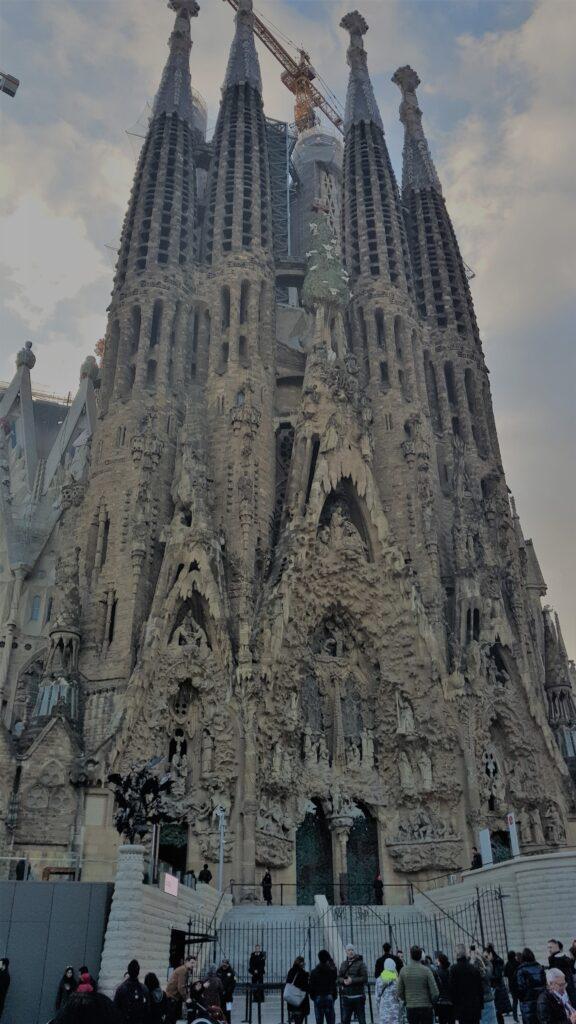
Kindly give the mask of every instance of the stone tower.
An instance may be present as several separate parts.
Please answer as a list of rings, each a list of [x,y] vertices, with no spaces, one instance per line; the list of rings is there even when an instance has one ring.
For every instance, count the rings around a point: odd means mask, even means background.
[[[177,848],[161,838],[161,854],[178,869],[218,860],[218,814],[226,814],[225,875],[252,889],[265,866],[304,902],[320,891],[337,901],[370,902],[377,871],[387,883],[408,883],[467,866],[479,828],[489,828],[500,851],[505,850],[505,813],[515,811],[524,851],[536,852],[565,845],[574,826],[574,793],[567,766],[576,756],[573,680],[558,622],[540,603],[547,590],[531,542],[523,536],[501,463],[488,381],[467,275],[423,129],[414,70],[397,70],[405,137],[402,193],[394,176],[363,45],[368,25],[358,11],[347,15],[349,77],[340,197],[340,153],[319,130],[304,132],[296,147],[300,175],[316,169],[292,207],[306,259],[290,261],[290,282],[299,281],[297,311],[278,302],[286,269],[274,255],[270,162],[251,0],[240,0],[213,141],[206,147],[196,129],[189,66],[195,0],[171,0],[176,17],[169,55],[136,171],[122,236],[101,376],[89,365],[67,439],[86,423],[84,458],[48,459],[50,488],[43,491],[31,445],[22,459],[2,442],[4,546],[14,557],[4,603],[2,681],[7,698],[1,735],[3,846],[31,857],[43,841],[70,858],[82,847],[84,878],[110,876],[115,846],[107,772],[155,757],[170,767]],[[54,610],[33,632],[17,609],[36,570],[13,540],[16,498],[45,524]],[[25,397],[22,436],[31,436],[30,353],[26,350],[2,405],[11,438],[18,393]],[[207,171],[206,189],[197,201],[196,184]],[[10,655],[25,640],[31,654]]]

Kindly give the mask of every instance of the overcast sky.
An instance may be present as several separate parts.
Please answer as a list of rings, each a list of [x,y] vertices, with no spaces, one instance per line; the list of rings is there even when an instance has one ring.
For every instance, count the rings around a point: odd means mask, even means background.
[[[426,127],[464,257],[476,274],[472,288],[491,379],[508,484],[515,496],[525,535],[532,536],[549,589],[548,599],[558,609],[570,654],[576,655],[576,457],[574,285],[576,274],[576,120],[574,116],[576,5],[572,0],[509,3],[490,0],[362,0],[360,8],[371,26],[365,43],[394,166],[399,173],[402,139],[397,117],[399,92],[389,79],[398,65],[409,63],[421,74],[420,100]],[[63,395],[76,387],[80,363],[104,332],[114,258],[136,159],[138,140],[125,133],[138,123],[159,82],[173,17],[161,0],[0,0],[0,67],[22,80],[15,100],[0,94],[2,129],[0,189],[0,381],[12,378],[15,352],[30,338],[37,354],[34,383]],[[345,59],[346,37],[337,25],[350,6],[337,0],[258,0],[256,7],[290,39],[306,48],[320,74],[343,101],[347,74]],[[201,0],[202,11],[193,23],[192,82],[207,100],[212,129],[233,28],[233,11],[221,0]],[[281,84],[276,61],[260,47],[267,115],[292,121],[291,96]]]

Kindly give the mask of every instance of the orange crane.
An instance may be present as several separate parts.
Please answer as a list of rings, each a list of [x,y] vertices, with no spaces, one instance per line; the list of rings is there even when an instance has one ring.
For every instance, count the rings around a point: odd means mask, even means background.
[[[280,79],[295,96],[295,122],[298,132],[313,127],[318,123],[315,108],[320,109],[336,128],[343,134],[343,120],[335,106],[313,83],[317,76],[308,53],[302,49],[298,50],[300,58],[297,62],[256,14],[254,14],[254,32],[285,69]],[[237,11],[239,6],[239,0],[224,0]]]

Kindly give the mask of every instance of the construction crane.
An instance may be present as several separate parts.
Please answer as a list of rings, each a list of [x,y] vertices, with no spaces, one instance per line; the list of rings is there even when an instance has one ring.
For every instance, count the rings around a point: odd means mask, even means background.
[[[335,106],[313,83],[317,76],[308,53],[302,49],[298,49],[300,60],[296,61],[258,16],[254,13],[254,32],[285,70],[280,79],[295,96],[295,124],[299,132],[315,126],[318,122],[315,109],[320,109],[333,125],[343,134],[343,120]],[[236,12],[239,7],[239,0],[225,0]]]

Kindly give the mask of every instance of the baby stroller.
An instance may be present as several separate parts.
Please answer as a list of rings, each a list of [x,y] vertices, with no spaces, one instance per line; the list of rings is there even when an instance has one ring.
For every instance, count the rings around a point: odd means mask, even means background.
[[[226,1019],[222,1009],[218,1006],[212,1006],[207,1008],[192,993],[186,1005],[187,1019],[188,1024],[226,1024]]]

